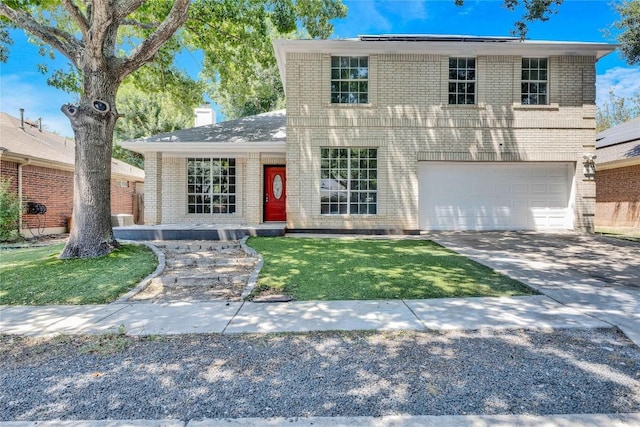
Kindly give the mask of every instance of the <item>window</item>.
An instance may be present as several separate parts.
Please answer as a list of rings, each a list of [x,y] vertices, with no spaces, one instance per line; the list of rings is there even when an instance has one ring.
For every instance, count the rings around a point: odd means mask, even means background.
[[[331,215],[340,214],[377,214],[377,149],[342,149],[321,149],[321,214]]]
[[[523,105],[544,105],[548,103],[547,92],[548,63],[546,58],[522,58],[522,65],[521,99]]]
[[[476,61],[474,58],[449,58],[449,104],[475,104]]]
[[[360,104],[364,104],[368,103],[368,57],[357,57],[331,56],[331,103]]]
[[[187,163],[187,205],[189,214],[228,214],[236,212],[236,174],[235,159],[229,158],[188,158]]]

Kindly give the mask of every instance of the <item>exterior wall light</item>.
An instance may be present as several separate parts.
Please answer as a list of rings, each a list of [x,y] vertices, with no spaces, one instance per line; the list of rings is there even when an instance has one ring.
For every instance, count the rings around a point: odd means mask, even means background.
[[[595,159],[598,157],[593,153],[584,153],[583,156],[583,173],[587,179],[594,179],[596,171]]]

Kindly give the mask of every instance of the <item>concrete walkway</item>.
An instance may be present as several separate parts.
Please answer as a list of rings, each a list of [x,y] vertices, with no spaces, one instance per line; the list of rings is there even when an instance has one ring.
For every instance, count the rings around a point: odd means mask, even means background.
[[[262,333],[342,330],[471,330],[486,328],[587,328],[610,327],[611,325],[570,307],[561,304],[546,296],[538,295],[521,297],[374,301],[321,301],[277,303],[227,302],[222,301],[170,303],[166,304],[116,303],[106,305],[29,307],[23,306],[0,306],[0,329],[2,333],[29,336],[64,334],[99,334],[118,331],[122,324],[128,335],[151,335],[197,333]]]

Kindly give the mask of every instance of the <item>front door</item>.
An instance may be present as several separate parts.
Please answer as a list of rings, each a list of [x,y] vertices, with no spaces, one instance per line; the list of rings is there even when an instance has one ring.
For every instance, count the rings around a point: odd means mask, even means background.
[[[286,168],[283,166],[265,166],[265,170],[264,177],[265,177],[264,186],[265,195],[264,202],[264,221],[286,221]]]

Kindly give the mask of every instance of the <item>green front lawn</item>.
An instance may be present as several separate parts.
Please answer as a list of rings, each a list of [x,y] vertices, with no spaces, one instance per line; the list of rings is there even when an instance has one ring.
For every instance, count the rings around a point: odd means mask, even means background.
[[[124,245],[110,254],[99,258],[62,260],[56,259],[65,244],[58,244],[45,247],[21,249],[0,249],[0,304],[5,305],[87,304],[97,304],[110,302],[134,287],[142,279],[156,269],[158,263],[155,254],[143,245]]]
[[[259,277],[256,293],[281,292],[293,295],[296,300],[335,300],[410,299],[485,296],[508,296],[532,294],[532,290],[521,283],[455,253],[433,242],[425,240],[371,240],[288,238],[254,238],[248,239],[248,244],[263,256],[264,266]]]

